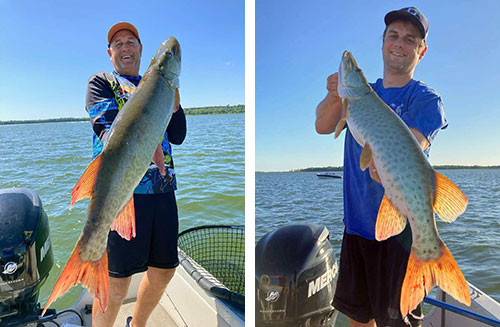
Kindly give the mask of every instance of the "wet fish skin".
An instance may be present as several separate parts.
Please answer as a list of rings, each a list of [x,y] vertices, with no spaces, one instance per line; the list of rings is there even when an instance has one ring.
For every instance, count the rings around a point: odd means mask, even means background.
[[[132,197],[133,191],[144,175],[148,168],[156,148],[161,141],[172,114],[175,89],[180,71],[180,60],[168,60],[169,51],[164,51],[167,46],[180,53],[180,47],[175,39],[165,42],[160,48],[134,94],[119,112],[110,130],[102,155],[102,163],[96,181],[88,215],[89,219],[84,228],[82,239],[87,246],[80,247],[80,255],[84,261],[90,260],[94,261],[101,257],[106,246],[107,234],[106,232],[118,213]]]
[[[361,156],[360,166],[364,171],[373,161],[385,192],[378,214],[375,233],[377,240],[381,241],[398,234],[405,228],[408,219],[411,226],[413,241],[405,277],[402,288],[400,308],[403,318],[418,305],[426,294],[436,285],[464,304],[470,305],[470,296],[467,284],[453,257],[439,236],[434,216],[434,210],[441,219],[451,223],[466,210],[467,199],[459,189],[444,176],[434,170],[423,153],[416,139],[409,129],[396,113],[386,105],[372,89],[351,54],[346,51],[342,57],[339,73],[338,93],[343,100],[343,110],[341,119],[336,127],[335,135],[338,136],[346,124],[355,139],[363,148]]]
[[[128,240],[135,235],[135,215],[133,203],[133,192],[148,169],[156,149],[161,141],[174,109],[175,95],[179,86],[181,55],[180,45],[176,39],[171,37],[161,45],[133,95],[122,108],[114,121],[105,141],[102,153],[91,162],[73,190],[71,206],[80,199],[91,197],[87,219],[81,235],[46,304],[43,314],[52,302],[72,287],[80,283],[88,288],[89,292],[98,299],[103,313],[107,307],[108,293],[108,274],[106,245],[110,227]]]

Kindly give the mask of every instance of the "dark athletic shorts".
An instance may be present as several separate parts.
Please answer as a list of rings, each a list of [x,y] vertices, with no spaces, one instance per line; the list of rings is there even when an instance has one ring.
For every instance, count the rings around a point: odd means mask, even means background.
[[[400,311],[400,299],[401,289],[405,274],[412,241],[411,230],[409,224],[401,234],[380,242],[344,232],[341,251],[338,281],[333,303],[334,307],[349,317],[359,322],[366,323],[374,318],[378,326],[410,326],[402,319]],[[407,317],[412,326],[420,326],[422,318],[422,303]]]
[[[147,270],[149,266],[159,268],[175,268],[179,265],[177,249],[178,229],[178,215],[176,201],[174,192],[154,194],[134,194],[134,202],[136,218],[136,237],[128,241],[124,239],[114,231],[109,232],[107,248],[109,276],[117,278],[121,278],[128,277],[136,273],[142,272]]]

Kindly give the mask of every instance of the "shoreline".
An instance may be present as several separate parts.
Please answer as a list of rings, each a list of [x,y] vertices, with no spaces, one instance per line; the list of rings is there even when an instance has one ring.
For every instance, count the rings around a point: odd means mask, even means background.
[[[343,166],[338,167],[334,167],[330,166],[331,167],[315,167],[299,169],[295,169],[286,171],[255,171],[255,173],[284,173],[307,172],[343,172]],[[435,169],[451,170],[462,169],[471,169],[475,170],[486,169],[500,169],[500,165],[491,165],[487,166],[475,165],[453,165],[433,165],[432,167]]]
[[[204,107],[184,108],[185,115],[205,115],[228,114],[236,114],[245,113],[245,105],[229,105],[225,106],[216,106]],[[16,120],[0,121],[0,125],[28,124],[46,123],[63,122],[79,122],[90,121],[90,118],[86,117],[79,117],[75,118],[67,117],[62,118],[37,119],[29,120]]]

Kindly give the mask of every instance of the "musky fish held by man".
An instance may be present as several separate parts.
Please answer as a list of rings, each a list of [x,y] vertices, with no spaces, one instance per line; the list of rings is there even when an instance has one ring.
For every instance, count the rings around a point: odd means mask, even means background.
[[[161,142],[173,112],[174,106],[178,104],[178,93],[181,57],[180,45],[175,38],[171,37],[161,45],[133,95],[122,108],[114,121],[106,138],[102,153],[91,162],[74,188],[72,194],[72,205],[80,199],[91,197],[87,219],[82,233],[45,306],[44,312],[54,300],[79,283],[88,288],[93,297],[98,299],[103,313],[107,307],[108,295],[108,264],[106,248],[108,235],[110,228],[117,231],[121,236],[129,240],[135,236],[135,216],[132,193],[146,172],[153,157],[158,166],[163,165],[163,156],[157,153],[158,146]]]
[[[467,282],[450,252],[441,239],[437,231],[434,212],[444,221],[451,222],[465,211],[468,200],[454,183],[432,168],[413,134],[399,116],[382,101],[370,86],[351,54],[345,50],[340,64],[338,94],[343,100],[342,116],[336,128],[335,137],[339,135],[346,123],[355,140],[363,147],[360,164],[363,171],[373,163],[385,192],[378,212],[375,235],[377,240],[381,241],[402,232],[409,219],[413,241],[401,293],[400,310],[403,317],[413,310],[436,285],[462,303],[469,305],[471,301]]]

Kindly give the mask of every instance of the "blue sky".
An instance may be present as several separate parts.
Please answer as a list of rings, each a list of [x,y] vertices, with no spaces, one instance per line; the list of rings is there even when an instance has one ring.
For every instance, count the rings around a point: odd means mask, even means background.
[[[2,85],[0,89],[0,120],[37,119],[63,117],[87,117],[84,107],[88,77],[100,71],[111,71],[112,67],[107,51],[107,30],[117,21],[129,21],[138,28],[143,46],[140,74],[145,72],[153,55],[162,42],[170,36],[176,36],[182,47],[181,102],[185,107],[244,104],[245,98],[244,79],[245,21],[243,0],[220,0],[206,1],[200,0],[128,1],[63,1],[59,0],[29,1],[0,1],[0,71],[2,75]]]
[[[370,82],[382,76],[383,69],[381,52],[384,15],[389,11],[415,5],[429,20],[428,52],[416,69],[414,78],[425,82],[441,94],[449,127],[439,133],[431,149],[430,160],[432,164],[500,165],[500,64],[500,30],[498,22],[500,2],[492,0],[476,1],[402,1],[378,2],[376,7],[372,1],[314,1],[256,0],[255,43],[256,50],[255,73],[255,152],[255,170],[260,171],[284,171],[300,168],[323,166],[341,166],[343,161],[343,135],[335,141],[331,135],[317,135],[314,128],[315,108],[326,94],[326,78],[338,69],[341,55],[344,50],[351,51]]]

